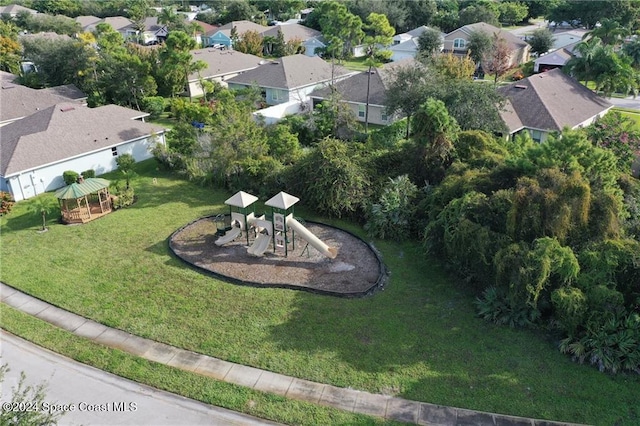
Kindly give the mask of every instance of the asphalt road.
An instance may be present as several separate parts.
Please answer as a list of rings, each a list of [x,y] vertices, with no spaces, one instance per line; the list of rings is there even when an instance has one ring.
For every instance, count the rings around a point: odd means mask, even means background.
[[[636,98],[631,97],[623,98],[607,98],[607,100],[617,107],[629,108],[630,109],[640,110],[640,97]]]
[[[47,383],[46,397],[39,409],[58,409],[60,404],[73,407],[74,411],[67,411],[58,421],[59,425],[176,425],[272,425],[276,424],[243,414],[198,402],[133,382],[74,361],[32,344],[0,329],[0,351],[2,364],[8,364],[10,369],[2,384],[0,401],[5,402],[11,400],[11,389],[17,385],[21,371],[25,371],[27,384],[37,385],[43,382]]]

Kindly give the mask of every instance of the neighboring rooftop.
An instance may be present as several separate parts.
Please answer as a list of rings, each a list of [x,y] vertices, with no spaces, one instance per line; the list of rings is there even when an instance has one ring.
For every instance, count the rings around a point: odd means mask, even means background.
[[[37,14],[38,12],[37,11],[20,5],[14,4],[4,6],[0,6],[0,14],[7,14],[13,16],[11,17],[15,17],[18,13],[23,12],[27,12],[33,14]]]
[[[389,83],[393,78],[394,73],[398,68],[416,63],[414,59],[408,58],[400,61],[386,64],[372,71],[369,80],[367,71],[360,72],[343,80],[338,81],[334,84],[334,88],[339,93],[344,101],[363,104],[366,104],[367,88],[369,84],[369,104],[372,105],[384,106],[386,101],[386,91]],[[325,99],[331,94],[332,89],[328,87],[323,87],[312,92],[310,96]]]
[[[0,145],[3,154],[0,160],[0,176],[8,176],[46,164],[53,163],[130,141],[163,130],[138,120],[148,114],[115,105],[108,105],[92,108],[75,103],[64,102],[49,107],[2,127],[0,135]]]
[[[512,133],[524,127],[535,129],[551,131],[560,131],[566,126],[573,128],[601,113],[611,108],[612,104],[564,73],[559,68],[544,73],[536,74],[528,78],[498,89],[499,92],[509,100],[511,107],[507,106],[507,111],[500,114]],[[511,115],[517,115],[517,119]]]
[[[193,81],[198,79],[202,76],[204,78],[208,78],[227,75],[236,72],[242,72],[258,67],[263,59],[257,56],[243,53],[238,51],[217,49],[213,48],[205,48],[191,51],[194,60],[202,60],[209,66],[198,73],[194,73],[189,76],[189,81]]]
[[[486,23],[482,22],[466,25],[458,29],[453,31],[447,35],[451,34],[456,31],[460,30],[468,34],[478,31],[491,35],[498,34],[499,37],[505,39],[506,41],[512,49],[517,49],[528,46],[528,43],[522,40],[510,32],[501,29]]]
[[[289,90],[308,86],[328,81],[332,78],[341,77],[351,72],[344,68],[337,66],[332,70],[332,65],[317,56],[309,57],[298,53],[297,55],[287,56],[266,63],[252,70],[250,70],[228,80],[229,83],[236,83],[248,85],[256,83],[261,87],[284,89]]]
[[[261,34],[270,27],[263,26],[250,21],[244,20],[240,21],[233,21],[221,26],[219,30],[227,36],[231,37],[230,36],[232,28],[236,28],[238,35],[240,35],[248,31],[255,31]]]
[[[282,31],[285,42],[288,42],[297,39],[304,41],[312,38],[316,38],[322,36],[321,32],[311,28],[295,23],[291,23],[293,24],[278,25],[271,27],[262,33],[263,37],[269,36],[273,37],[277,37],[279,30]]]
[[[64,86],[45,89],[34,89],[24,86],[8,82],[3,80],[0,87],[0,123],[16,120],[35,113],[58,103],[71,101],[87,97],[73,85]]]

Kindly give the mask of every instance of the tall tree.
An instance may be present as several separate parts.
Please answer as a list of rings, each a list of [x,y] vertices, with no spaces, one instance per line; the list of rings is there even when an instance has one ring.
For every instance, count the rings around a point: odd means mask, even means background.
[[[504,23],[508,25],[514,25],[519,22],[523,21],[528,15],[528,7],[525,3],[517,2],[509,2],[503,2],[499,4],[500,16],[500,22]]]
[[[328,39],[331,49],[337,58],[344,58],[349,56],[352,48],[360,43],[365,35],[363,31],[363,23],[360,17],[349,12],[344,4],[333,1],[319,3],[320,14],[319,22],[323,35]]]
[[[429,28],[422,32],[418,38],[418,51],[420,56],[424,58],[428,58],[440,52],[442,48],[443,39],[439,29],[435,28]]]
[[[578,80],[583,80],[586,84],[595,79],[595,73],[594,66],[596,56],[600,54],[599,52],[604,48],[601,41],[598,37],[594,37],[582,41],[575,46],[575,51],[579,54],[570,59],[565,66],[565,70],[575,77]]]
[[[391,57],[391,52],[383,48],[388,46],[392,43],[395,32],[394,28],[390,25],[385,15],[375,13],[371,13],[367,18],[367,35],[365,36],[366,54],[365,65],[368,65],[367,82],[366,104],[365,115],[365,133],[368,133],[369,113],[370,85],[371,75],[373,68],[377,68],[383,60],[387,60]]]
[[[511,56],[513,52],[506,40],[496,33],[493,37],[491,49],[483,55],[482,61],[481,63],[484,71],[489,74],[494,76],[494,85],[497,85],[498,78],[505,74],[512,66],[511,63]]]
[[[585,39],[599,37],[603,44],[617,46],[621,44],[626,36],[630,35],[630,30],[622,26],[618,22],[605,18],[600,21],[600,25],[588,33],[583,38]]]
[[[555,38],[551,32],[548,28],[538,28],[532,32],[532,36],[528,37],[527,41],[531,46],[531,51],[536,54],[541,55],[549,51],[553,46]]]
[[[409,139],[411,124],[411,120],[414,115],[427,98],[427,71],[423,64],[418,62],[408,65],[394,68],[393,74],[387,88],[385,98],[385,103],[388,115],[392,115],[399,113],[407,117],[406,138]]]
[[[190,50],[195,48],[196,44],[195,40],[190,37],[185,33],[180,31],[174,31],[169,34],[164,45],[160,51],[159,55],[160,65],[159,69],[162,82],[161,86],[162,92],[165,96],[174,96],[184,91],[190,74],[194,73],[206,67],[206,63],[199,60],[194,62]]]
[[[471,58],[476,64],[480,64],[483,58],[491,49],[493,41],[491,35],[483,31],[476,30],[471,32],[468,42],[467,46],[469,54]]]
[[[237,41],[234,45],[234,49],[238,51],[243,53],[250,54],[258,56],[262,56],[263,48],[263,37],[256,31],[250,30],[241,34]]]
[[[479,22],[484,22],[495,26],[499,26],[499,10],[497,7],[497,3],[484,2],[482,3],[473,4],[459,11],[459,17],[458,26],[462,26]]]
[[[18,40],[18,28],[11,22],[0,21],[0,70],[9,72],[15,74],[19,74],[19,63],[21,58],[22,48]]]

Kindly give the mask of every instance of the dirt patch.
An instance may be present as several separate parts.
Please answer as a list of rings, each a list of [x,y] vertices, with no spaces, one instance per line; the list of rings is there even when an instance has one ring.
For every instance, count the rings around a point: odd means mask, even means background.
[[[321,254],[297,234],[288,245],[288,253],[287,257],[283,248],[277,248],[275,253],[272,242],[262,257],[256,257],[248,254],[247,236],[244,232],[235,240],[220,247],[216,246],[214,242],[218,238],[213,217],[206,217],[191,223],[175,232],[170,239],[170,247],[175,254],[186,262],[231,282],[249,285],[282,287],[348,297],[364,296],[383,286],[386,276],[386,268],[373,248],[357,237],[345,231],[326,225],[308,221],[304,226],[326,244],[339,250],[335,259],[329,259]],[[255,234],[249,231],[249,246],[255,239]]]

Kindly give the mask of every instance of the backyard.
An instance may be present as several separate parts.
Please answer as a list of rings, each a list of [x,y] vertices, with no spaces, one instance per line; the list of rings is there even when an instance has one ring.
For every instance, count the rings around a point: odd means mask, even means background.
[[[137,165],[138,176],[131,181],[139,200],[132,206],[81,226],[64,226],[57,223],[56,201],[51,193],[17,204],[10,214],[0,219],[2,230],[0,280],[51,303],[97,321],[148,338],[220,358],[310,380],[438,404],[529,417],[593,424],[637,424],[640,420],[640,375],[606,375],[591,367],[579,365],[557,351],[557,343],[540,331],[510,329],[485,322],[475,316],[472,297],[443,271],[437,261],[425,259],[420,243],[374,241],[392,275],[385,289],[368,298],[344,299],[283,289],[245,287],[223,282],[192,269],[169,253],[168,238],[176,229],[202,216],[225,212],[224,200],[231,194],[196,185],[159,169],[153,159]],[[101,351],[99,364],[115,365],[120,354],[75,342],[68,356],[88,359],[87,352]],[[310,209],[296,208],[296,216],[335,224],[364,237],[360,227],[353,223],[330,221],[314,215]],[[53,214],[48,215],[49,232],[37,233],[42,217],[32,209],[43,200],[53,201]],[[2,326],[20,335],[19,320],[3,306]],[[307,409],[311,418],[314,407],[309,404],[297,408],[300,417],[278,418],[278,414],[257,413],[277,420],[300,423]],[[184,386],[176,384],[176,390],[198,399],[198,390],[182,391]],[[335,418],[336,422],[350,423],[354,418]],[[115,173],[103,177],[116,179],[121,177]],[[29,329],[26,337],[39,334]],[[231,388],[229,395],[243,390]],[[318,422],[332,417],[315,417]],[[172,388],[170,381],[162,386]]]

